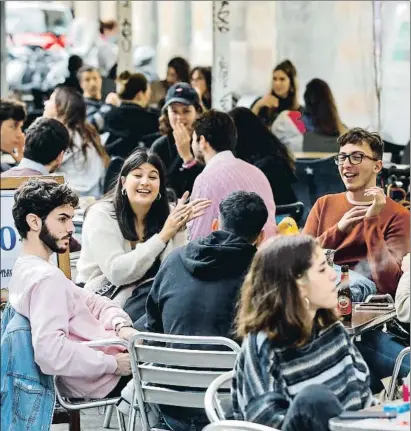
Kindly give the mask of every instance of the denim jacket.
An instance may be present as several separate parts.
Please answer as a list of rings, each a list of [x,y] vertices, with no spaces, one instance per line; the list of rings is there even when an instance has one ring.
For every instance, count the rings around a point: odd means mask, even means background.
[[[34,351],[32,345],[30,322],[26,318],[16,312],[8,305],[4,311],[1,324],[1,393],[0,397],[1,411],[1,429],[9,431],[26,431],[30,430],[47,431],[51,428],[55,401],[55,391],[53,381],[53,377],[43,374],[34,360]]]

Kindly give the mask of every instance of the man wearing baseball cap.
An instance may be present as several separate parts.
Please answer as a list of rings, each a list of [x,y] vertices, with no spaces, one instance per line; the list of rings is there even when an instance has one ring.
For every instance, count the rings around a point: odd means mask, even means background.
[[[168,186],[173,189],[177,197],[181,197],[185,191],[191,192],[195,179],[202,171],[204,167],[196,161],[192,153],[191,144],[194,123],[203,110],[200,100],[196,91],[189,83],[179,82],[172,86],[167,93],[163,109],[163,113],[171,127],[169,133],[154,142],[151,150],[161,158],[166,168]]]

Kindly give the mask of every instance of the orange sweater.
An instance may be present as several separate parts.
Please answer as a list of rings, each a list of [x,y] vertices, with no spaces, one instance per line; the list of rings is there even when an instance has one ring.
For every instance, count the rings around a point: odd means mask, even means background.
[[[388,197],[386,203],[379,216],[366,218],[355,226],[350,233],[344,233],[338,230],[337,224],[344,214],[354,206],[347,200],[346,193],[341,193],[324,196],[318,199],[308,217],[303,233],[311,235],[319,239],[321,247],[337,250],[334,261],[338,265],[348,264],[352,270],[360,261],[368,264],[370,277],[376,284],[379,293],[390,293],[394,295],[401,275],[401,260],[410,250],[410,212],[406,209]]]

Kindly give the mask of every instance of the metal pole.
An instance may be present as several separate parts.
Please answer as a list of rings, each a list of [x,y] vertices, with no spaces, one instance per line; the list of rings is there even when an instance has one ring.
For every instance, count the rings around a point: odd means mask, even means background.
[[[227,112],[233,108],[233,102],[232,91],[230,77],[230,38],[231,34],[230,17],[230,1],[215,1],[213,3],[213,64],[212,87],[212,102],[213,108]]]
[[[5,1],[0,1],[0,27],[1,35],[0,33],[1,47],[1,85],[0,94],[2,98],[7,97],[8,93],[8,88],[6,72],[7,60],[7,52],[6,39],[7,35],[6,32],[6,28],[5,13],[6,15]]]

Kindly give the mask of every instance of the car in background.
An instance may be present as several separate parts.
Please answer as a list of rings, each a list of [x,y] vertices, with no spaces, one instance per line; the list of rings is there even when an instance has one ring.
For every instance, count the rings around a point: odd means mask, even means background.
[[[55,46],[65,47],[66,41],[66,36],[73,18],[71,10],[69,7],[49,1],[6,1],[6,30],[8,37],[8,44],[15,46],[36,46],[47,50]]]

